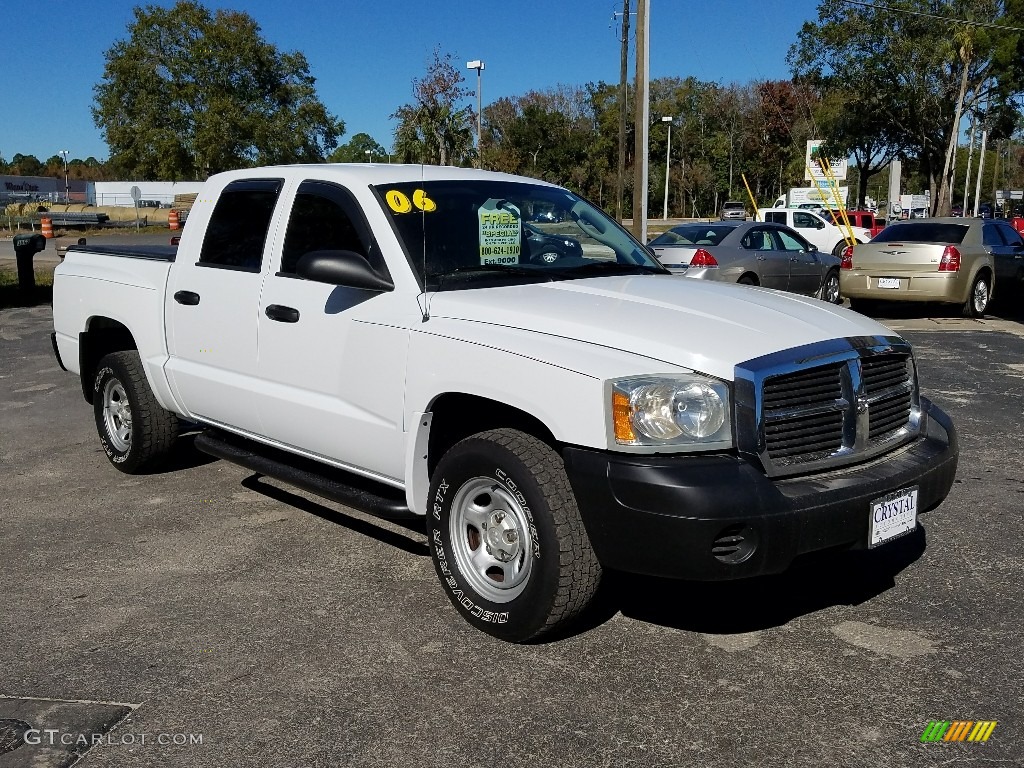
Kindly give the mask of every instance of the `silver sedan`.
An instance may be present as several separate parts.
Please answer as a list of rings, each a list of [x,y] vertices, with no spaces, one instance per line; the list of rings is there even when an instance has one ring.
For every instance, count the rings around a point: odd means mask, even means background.
[[[820,252],[799,234],[786,226],[761,222],[712,222],[681,224],[651,240],[650,245],[665,268],[690,278],[732,282],[767,287],[816,297],[832,303],[840,303],[839,277],[840,259],[830,254]]]

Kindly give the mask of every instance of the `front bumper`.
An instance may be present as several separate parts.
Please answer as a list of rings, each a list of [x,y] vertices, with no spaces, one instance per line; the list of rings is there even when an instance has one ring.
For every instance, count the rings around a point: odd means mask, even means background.
[[[732,455],[633,456],[573,447],[564,448],[565,463],[589,537],[603,566],[624,571],[666,577],[700,580],[727,580],[785,571],[798,555],[830,548],[867,548],[870,502],[897,490],[917,485],[919,514],[936,507],[949,493],[959,460],[956,432],[947,414],[922,398],[922,435],[918,440],[870,462],[840,470],[780,480],[770,479],[754,465]]]

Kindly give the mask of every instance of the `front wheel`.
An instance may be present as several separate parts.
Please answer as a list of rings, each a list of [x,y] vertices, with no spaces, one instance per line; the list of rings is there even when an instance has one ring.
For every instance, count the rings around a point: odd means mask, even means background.
[[[433,474],[427,518],[427,533],[436,571],[448,597],[468,623],[494,636],[512,642],[533,641],[565,625],[582,612],[596,593],[602,571],[588,538],[560,456],[551,447],[532,436],[509,428],[483,432],[459,442],[443,456]]]
[[[826,275],[819,293],[819,298],[824,301],[834,304],[842,304],[842,299],[840,293],[840,282],[838,270],[830,270]]]
[[[969,292],[967,300],[963,306],[963,313],[965,317],[982,317],[987,309],[991,298],[991,288],[988,279],[985,275],[978,275],[975,279]]]
[[[101,445],[110,462],[120,471],[130,474],[142,472],[157,464],[169,451],[177,435],[179,426],[177,416],[161,407],[150,388],[144,372],[139,354],[133,350],[104,355],[98,366],[93,385],[94,414]]]

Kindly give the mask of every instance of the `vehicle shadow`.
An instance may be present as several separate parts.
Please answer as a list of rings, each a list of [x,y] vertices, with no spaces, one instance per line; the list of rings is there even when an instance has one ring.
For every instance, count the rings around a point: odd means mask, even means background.
[[[926,532],[920,527],[916,532],[877,550],[836,552],[828,551],[799,559],[783,574],[726,582],[704,582],[682,581],[612,572],[606,574],[597,598],[570,634],[578,634],[603,624],[618,612],[632,619],[675,629],[710,634],[739,634],[780,626],[795,618],[838,605],[859,605],[892,588],[897,574],[921,557],[926,548]]]
[[[426,542],[423,520],[389,519],[385,522],[409,531],[409,536],[389,529],[380,524],[352,516],[277,486],[263,481],[263,475],[255,473],[241,481],[241,485],[247,489],[283,504],[288,505],[345,528],[364,536],[369,537],[407,553],[421,557],[429,557],[430,551]]]
[[[187,433],[179,437],[174,443],[165,459],[156,466],[144,473],[151,475],[160,475],[200,467],[218,461],[218,459],[195,448],[194,441],[197,433]]]
[[[896,320],[930,318],[963,318],[963,313],[958,306],[948,304],[907,302],[876,302],[868,304],[867,310],[871,318],[884,322],[889,319]],[[983,317],[1024,323],[1024,289],[1008,289],[997,295]]]

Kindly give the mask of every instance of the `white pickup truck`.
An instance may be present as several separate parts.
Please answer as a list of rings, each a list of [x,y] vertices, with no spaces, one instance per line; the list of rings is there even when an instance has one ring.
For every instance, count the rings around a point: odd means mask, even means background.
[[[303,165],[234,171],[212,177],[199,195],[177,248],[72,247],[54,274],[54,347],[61,365],[80,376],[106,455],[121,472],[143,472],[160,460],[182,429],[199,429],[199,449],[378,515],[423,518],[438,577],[451,602],[473,626],[510,641],[530,641],[564,628],[592,599],[604,568],[702,581],[781,572],[803,552],[878,546],[917,529],[918,517],[945,499],[957,468],[957,437],[948,416],[920,394],[913,350],[905,340],[868,318],[820,301],[765,289],[682,279],[667,272],[645,247],[600,210],[563,188],[520,177],[465,169],[391,165]]]

